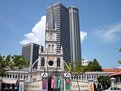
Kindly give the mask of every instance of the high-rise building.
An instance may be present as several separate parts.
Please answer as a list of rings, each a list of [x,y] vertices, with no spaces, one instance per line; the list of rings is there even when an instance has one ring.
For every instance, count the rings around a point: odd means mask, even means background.
[[[47,8],[46,15],[46,29],[54,29],[56,26],[57,30],[57,48],[56,48],[58,52],[61,48],[62,45],[63,48],[63,57],[64,61],[69,62],[71,60],[70,49],[70,36],[69,21],[69,12],[68,8],[67,8],[63,5],[60,3],[56,3],[51,5]]]
[[[23,45],[22,48],[22,56],[24,56],[27,61],[29,61],[30,66],[31,65],[38,59],[39,53],[39,47],[40,45],[33,43],[28,43],[30,44]],[[37,64],[36,63],[33,67],[33,68],[37,68]]]
[[[69,17],[70,31],[70,41],[71,55],[71,59],[73,62],[78,61],[81,59],[81,51],[80,36],[80,31],[79,16],[79,12],[78,8],[77,8],[73,6],[72,6],[68,8],[69,10]]]

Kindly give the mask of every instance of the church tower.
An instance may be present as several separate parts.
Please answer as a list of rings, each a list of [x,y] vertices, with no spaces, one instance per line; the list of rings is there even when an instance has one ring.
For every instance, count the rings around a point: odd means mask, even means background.
[[[55,23],[55,28],[52,29],[52,27],[50,30],[46,24],[45,39],[45,48],[43,52],[39,53],[39,59],[40,61],[38,63],[38,71],[42,71],[40,72],[45,71],[47,72],[50,73],[53,71],[57,71],[61,72],[59,71],[64,71],[64,65],[63,60],[64,62],[63,57],[63,53],[62,46],[60,50],[57,50],[57,31],[58,33],[56,26],[56,25]]]

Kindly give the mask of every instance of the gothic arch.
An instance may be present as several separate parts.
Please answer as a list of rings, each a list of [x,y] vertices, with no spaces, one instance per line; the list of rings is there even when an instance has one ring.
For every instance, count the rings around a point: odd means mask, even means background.
[[[45,58],[43,56],[41,59],[41,66],[45,66]]]
[[[52,45],[52,51],[54,51],[54,45]]]
[[[60,58],[57,58],[57,67],[60,67]]]
[[[51,49],[51,45],[49,43],[48,47],[48,51],[52,50]]]

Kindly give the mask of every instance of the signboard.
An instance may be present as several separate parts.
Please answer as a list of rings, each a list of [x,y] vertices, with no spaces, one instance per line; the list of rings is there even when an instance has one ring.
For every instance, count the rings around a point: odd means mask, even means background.
[[[38,81],[36,82],[31,82],[25,83],[25,87],[24,85],[25,91],[42,91],[42,81]]]
[[[71,81],[71,90],[75,91],[79,91],[79,89],[82,91],[89,91],[89,83],[88,82],[84,82],[78,81],[80,82],[73,81],[75,82]]]

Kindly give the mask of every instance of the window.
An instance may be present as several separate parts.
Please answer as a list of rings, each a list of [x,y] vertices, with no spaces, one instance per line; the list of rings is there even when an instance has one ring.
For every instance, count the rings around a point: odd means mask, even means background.
[[[41,60],[41,66],[44,66],[45,65],[45,61],[44,56]]]
[[[57,67],[60,67],[60,58],[58,58],[57,61]]]
[[[51,60],[48,62],[49,66],[51,66],[55,63]]]
[[[52,51],[54,51],[54,45],[52,45]]]
[[[50,43],[48,46],[48,51],[50,51]]]

